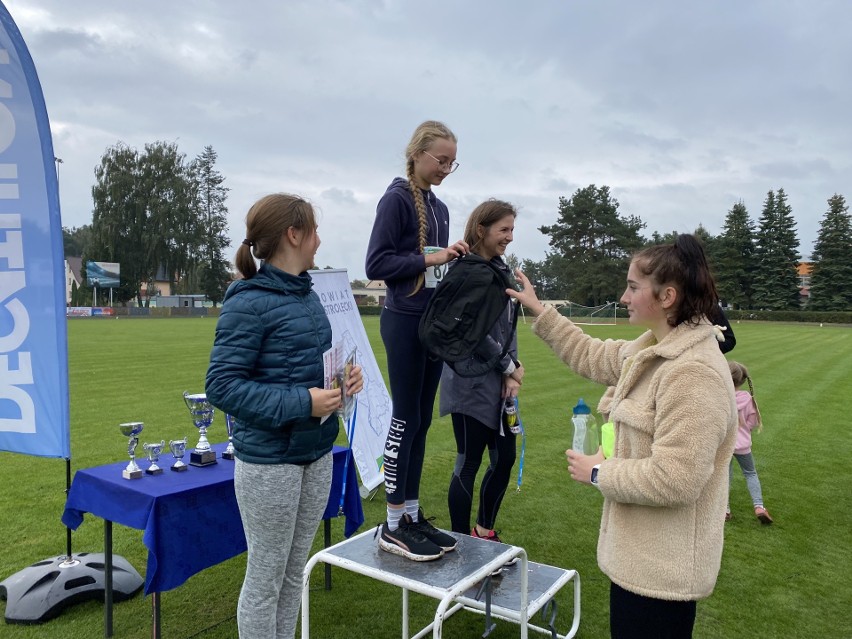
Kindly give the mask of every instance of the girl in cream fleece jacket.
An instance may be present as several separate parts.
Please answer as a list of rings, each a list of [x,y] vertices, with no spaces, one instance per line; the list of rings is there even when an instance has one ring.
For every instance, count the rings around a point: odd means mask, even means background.
[[[652,246],[633,256],[621,302],[627,307],[631,323],[650,329],[635,340],[600,340],[588,336],[553,308],[542,306],[524,273],[517,272],[524,290],[506,292],[521,301],[537,318],[532,328],[574,372],[615,389],[609,418],[615,423],[614,455],[605,461],[600,451],[591,457],[566,450],[572,479],[598,487],[604,497],[597,556],[600,568],[611,580],[610,609],[611,637],[691,637],[697,600],[711,595],[720,568],[729,471],[737,427],[737,411],[730,371],[715,338],[713,326],[706,318],[718,298],[702,247],[692,235],[680,235],[673,244]]]

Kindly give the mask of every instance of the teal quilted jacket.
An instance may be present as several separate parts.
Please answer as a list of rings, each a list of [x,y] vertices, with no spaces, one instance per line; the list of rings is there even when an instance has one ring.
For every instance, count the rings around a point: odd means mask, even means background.
[[[296,277],[264,263],[253,278],[234,282],[227,291],[218,321],[206,379],[207,398],[215,408],[236,418],[233,437],[237,458],[250,463],[310,463],[330,451],[338,433],[338,420],[333,416],[321,424],[319,418],[311,417],[311,401],[308,388],[323,387],[323,353],[331,347],[332,331],[319,298],[312,290],[312,280],[306,272]]]

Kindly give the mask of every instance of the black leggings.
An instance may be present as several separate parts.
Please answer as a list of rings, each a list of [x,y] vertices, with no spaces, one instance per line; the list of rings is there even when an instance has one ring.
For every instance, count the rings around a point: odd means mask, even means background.
[[[384,473],[387,503],[397,506],[404,504],[406,500],[416,500],[419,496],[419,488],[425,453],[426,435],[432,419],[433,408],[442,369],[442,362],[429,359],[419,341],[418,332],[420,316],[402,314],[384,308],[380,317],[380,331],[387,355],[387,366],[393,405],[391,424],[384,450]]]
[[[673,601],[647,597],[630,592],[611,582],[610,601],[610,623],[612,639],[691,639],[697,608],[695,601]]]
[[[516,435],[508,431],[502,437],[497,430],[489,428],[474,418],[463,414],[453,413],[452,419],[458,454],[448,493],[448,502],[453,532],[469,534],[471,530],[470,520],[475,480],[486,446],[489,452],[489,463],[480,486],[479,508],[476,522],[484,528],[493,529],[500,506],[509,482],[516,457]]]

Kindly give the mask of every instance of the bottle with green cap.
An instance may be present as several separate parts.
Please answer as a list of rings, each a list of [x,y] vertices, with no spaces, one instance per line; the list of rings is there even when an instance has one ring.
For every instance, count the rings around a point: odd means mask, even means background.
[[[576,451],[588,455],[596,453],[601,444],[600,433],[596,418],[592,415],[590,407],[580,398],[577,404],[572,410],[572,424],[573,428],[572,449]]]

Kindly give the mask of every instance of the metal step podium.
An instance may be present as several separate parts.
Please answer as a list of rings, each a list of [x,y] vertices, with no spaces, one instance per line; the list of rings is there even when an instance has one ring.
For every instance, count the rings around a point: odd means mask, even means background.
[[[548,635],[553,639],[569,639],[575,636],[580,624],[580,578],[578,572],[528,561],[523,548],[452,533],[459,541],[458,547],[437,561],[416,562],[379,550],[373,529],[318,552],[307,563],[303,577],[302,608],[302,639],[310,639],[310,576],[317,563],[339,567],[383,582],[399,586],[402,590],[402,639],[420,639],[430,634],[435,639],[442,637],[443,622],[461,609],[484,614],[485,624],[484,638],[493,630],[495,618],[520,625],[520,638],[527,639],[529,629]],[[413,635],[409,634],[409,592],[413,592],[439,600],[433,621]],[[555,595],[569,582],[573,582],[573,616],[570,629],[564,634],[557,632]],[[529,620],[541,611],[546,626],[535,625]],[[505,562],[518,557],[514,565],[506,567]]]

